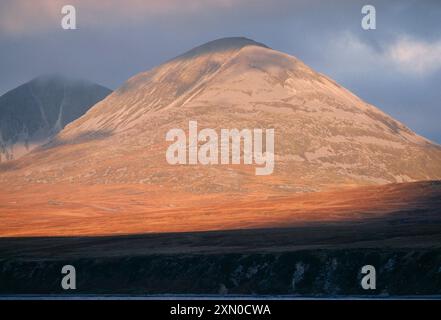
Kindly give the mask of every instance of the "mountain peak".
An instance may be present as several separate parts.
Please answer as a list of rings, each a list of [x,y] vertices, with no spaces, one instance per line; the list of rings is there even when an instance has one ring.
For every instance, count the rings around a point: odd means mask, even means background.
[[[338,185],[356,185],[436,179],[441,177],[441,149],[429,143],[380,110],[366,103],[327,77],[316,72],[294,57],[277,51],[246,38],[224,38],[207,43],[150,70],[134,76],[115,92],[89,110],[86,114],[68,125],[57,136],[58,141],[74,141],[76,151],[89,156],[71,162],[70,144],[61,144],[55,148],[43,150],[24,160],[40,173],[47,169],[47,155],[56,154],[57,161],[51,162],[51,166],[61,168],[63,173],[53,177],[53,181],[70,181],[78,176],[78,167],[85,171],[77,181],[92,183],[110,182],[145,183],[187,192],[221,192],[236,193],[253,192],[257,188],[266,194],[283,192],[321,190]],[[184,170],[180,167],[171,167],[164,161],[168,143],[164,138],[169,130],[176,128],[188,128],[190,121],[197,121],[201,128],[242,129],[273,129],[276,134],[274,149],[276,165],[272,178],[265,180],[255,177],[254,171],[241,166],[194,166]],[[82,141],[92,133],[105,133],[105,138]],[[91,162],[95,173],[88,175]],[[121,166],[121,171],[112,170]]]
[[[36,77],[29,81],[7,92],[0,97],[0,162],[16,159],[48,141],[66,125],[84,114],[90,107],[110,94],[111,90],[94,83],[85,80],[75,79],[59,74],[45,74]]]
[[[61,73],[45,73],[47,74],[42,74],[38,76],[37,76],[28,82],[28,84],[36,85],[49,85],[54,84],[59,85],[63,84],[80,85],[94,85],[94,83],[90,81],[84,79],[73,77],[68,76]]]
[[[222,38],[211,41],[196,47],[185,53],[181,56],[193,56],[202,54],[207,53],[215,52],[219,52],[242,49],[243,47],[250,46],[257,46],[266,48],[270,48],[269,47],[261,43],[255,41],[251,39],[243,37],[225,37],[227,38]]]
[[[60,73],[46,73],[37,76],[31,80],[30,81],[30,82],[41,81],[58,80],[64,80],[68,78],[64,75]]]

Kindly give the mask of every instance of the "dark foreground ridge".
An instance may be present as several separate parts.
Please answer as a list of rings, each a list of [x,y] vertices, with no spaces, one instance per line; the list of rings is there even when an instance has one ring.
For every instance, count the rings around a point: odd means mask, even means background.
[[[195,254],[151,255],[127,257],[88,258],[52,260],[4,260],[0,262],[0,295],[20,294],[89,294],[156,295],[160,294],[239,295],[272,295],[329,296],[370,295],[382,296],[437,295],[441,294],[441,249],[338,249],[336,250],[309,250],[292,252],[257,254],[217,254],[201,255]],[[61,267],[68,264],[75,265],[77,272],[77,290],[65,291],[61,289]],[[377,290],[363,290],[360,284],[362,276],[361,267],[367,264],[375,265],[377,272]]]
[[[436,220],[409,223],[404,219],[398,219],[392,224],[377,221],[367,224],[349,223],[341,224],[329,223],[290,228],[162,234],[120,236],[116,237],[0,238],[0,295],[29,294],[71,294],[156,295],[160,294],[239,295],[298,295],[302,296],[375,295],[382,296],[441,295],[441,234]],[[61,288],[61,270],[64,265],[72,265],[76,268],[77,290],[65,292]],[[377,289],[365,291],[361,287],[361,268],[367,264],[375,266],[377,274]]]

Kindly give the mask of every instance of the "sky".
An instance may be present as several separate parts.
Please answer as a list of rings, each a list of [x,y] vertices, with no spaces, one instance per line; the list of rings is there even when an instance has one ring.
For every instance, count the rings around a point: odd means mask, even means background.
[[[151,68],[203,43],[223,37],[244,36],[265,44],[272,48],[295,56],[317,71],[326,74],[368,102],[378,107],[420,134],[441,144],[441,0],[387,0],[382,1],[364,0],[319,1],[313,0],[135,0],[88,0],[0,0],[0,95],[42,74],[55,73],[89,80],[116,89],[133,75]],[[64,30],[61,26],[61,8],[67,4],[75,6],[77,30]],[[362,14],[361,9],[366,3],[376,8],[376,30],[364,30],[361,26]]]

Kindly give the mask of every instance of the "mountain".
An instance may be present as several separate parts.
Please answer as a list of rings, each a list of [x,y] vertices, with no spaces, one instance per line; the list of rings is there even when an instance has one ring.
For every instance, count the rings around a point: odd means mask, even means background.
[[[329,78],[313,70],[296,58],[245,38],[226,38],[213,41],[193,49],[153,69],[134,76],[118,89],[63,129],[52,142],[14,164],[14,170],[3,169],[0,180],[54,183],[109,184],[143,184],[158,190],[204,195],[215,193],[249,194],[254,193],[267,195],[276,193],[315,191],[341,186],[382,184],[400,182],[441,179],[441,147],[414,133],[407,127],[375,107],[365,102]],[[273,128],[275,133],[275,166],[273,174],[265,176],[255,176],[255,165],[169,165],[166,160],[166,151],[170,143],[165,140],[166,134],[173,127],[188,131],[189,121],[197,121],[199,130],[210,128],[217,130],[224,128]]]
[[[6,93],[0,97],[0,162],[16,159],[29,152],[36,147],[45,143],[65,127],[69,123],[82,115],[93,105],[107,96],[112,91],[102,86],[81,80],[69,79],[59,75],[45,75],[36,78]]]

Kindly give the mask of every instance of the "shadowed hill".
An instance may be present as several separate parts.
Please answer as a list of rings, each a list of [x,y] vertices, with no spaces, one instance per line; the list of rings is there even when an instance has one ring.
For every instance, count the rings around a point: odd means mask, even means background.
[[[102,86],[85,81],[71,79],[58,75],[45,75],[36,78],[6,93],[0,97],[0,162],[16,159],[48,141],[68,124],[82,115],[97,102],[105,98],[112,91]]]

